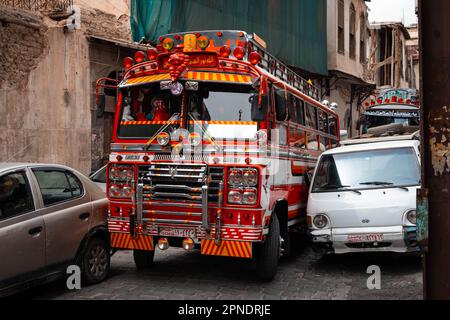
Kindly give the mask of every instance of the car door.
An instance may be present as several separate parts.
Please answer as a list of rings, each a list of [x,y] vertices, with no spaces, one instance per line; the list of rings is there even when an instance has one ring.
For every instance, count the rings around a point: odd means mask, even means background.
[[[45,225],[43,219],[36,210],[38,204],[36,200],[36,190],[30,182],[30,174],[26,168],[7,172],[0,174],[0,256],[1,260],[0,267],[0,288],[5,286],[9,283],[16,283],[29,278],[40,271],[44,271],[45,265]]]
[[[72,262],[83,239],[89,229],[89,221],[91,217],[92,207],[89,196],[86,192],[80,179],[72,172],[63,168],[51,167],[37,167],[32,169],[41,194],[43,205],[42,216],[44,220],[46,228],[46,261],[49,268],[55,267]]]

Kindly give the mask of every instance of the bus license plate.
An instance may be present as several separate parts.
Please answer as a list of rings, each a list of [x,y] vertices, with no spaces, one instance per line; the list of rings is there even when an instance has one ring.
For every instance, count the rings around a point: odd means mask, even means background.
[[[164,227],[159,229],[159,236],[172,237],[195,238],[196,234],[195,229],[183,228],[176,228]]]
[[[384,241],[384,235],[382,234],[366,234],[362,235],[348,235],[347,240],[350,243],[354,243],[373,242],[380,242]]]

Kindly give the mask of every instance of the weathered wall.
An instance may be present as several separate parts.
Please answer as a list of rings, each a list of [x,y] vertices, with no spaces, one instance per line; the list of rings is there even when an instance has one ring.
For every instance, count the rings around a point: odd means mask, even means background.
[[[15,9],[2,8],[0,18],[3,24],[1,44],[8,48],[0,51],[1,67],[0,74],[3,78],[0,84],[0,125],[2,132],[0,139],[0,161],[43,162],[66,164],[87,173],[91,170],[90,155],[90,97],[85,93],[89,91],[88,50],[87,40],[80,32],[65,32],[63,28],[37,15],[32,19],[32,14]],[[37,20],[42,27],[38,32],[34,26]],[[11,22],[9,16],[14,15],[19,21]],[[31,24],[25,22],[30,19]],[[18,74],[14,70],[21,70]]]

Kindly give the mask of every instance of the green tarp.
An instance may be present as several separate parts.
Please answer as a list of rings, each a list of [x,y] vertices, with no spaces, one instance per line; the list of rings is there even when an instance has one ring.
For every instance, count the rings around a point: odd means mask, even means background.
[[[161,34],[189,31],[208,30],[240,30],[256,34],[266,41],[269,51],[279,59],[291,65],[316,74],[327,75],[327,45],[326,0],[165,0],[131,0],[131,28],[134,41],[138,42],[144,39],[155,43]]]

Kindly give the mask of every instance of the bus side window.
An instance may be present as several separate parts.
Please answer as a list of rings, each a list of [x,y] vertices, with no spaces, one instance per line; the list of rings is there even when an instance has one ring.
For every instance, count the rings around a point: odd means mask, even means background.
[[[288,102],[289,120],[292,122],[298,123],[297,122],[296,97],[291,94],[289,94],[288,97]]]
[[[317,130],[317,108],[309,104],[305,104],[306,113],[305,111],[306,117],[306,126]]]
[[[321,110],[318,111],[319,117],[319,129],[322,133],[327,134],[329,133],[328,114],[325,112]],[[328,137],[324,137],[322,134],[320,137],[320,150],[326,150],[329,146],[330,142]]]
[[[301,125],[305,125],[305,114],[304,105],[304,101],[299,99],[296,99],[297,111],[297,123]]]
[[[285,91],[283,90],[277,90],[275,96],[275,102],[276,120],[279,121],[286,121],[288,116],[286,102],[285,96],[286,98]]]

